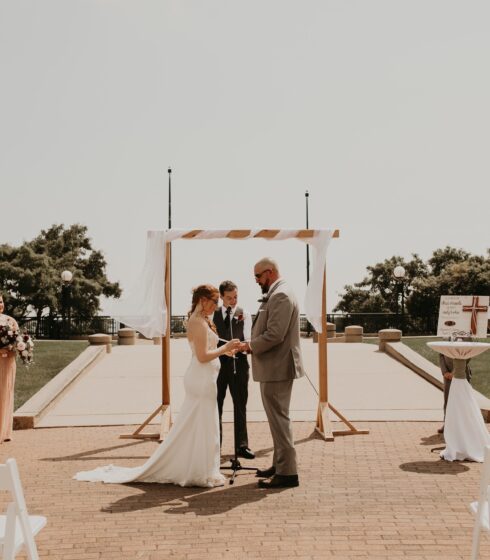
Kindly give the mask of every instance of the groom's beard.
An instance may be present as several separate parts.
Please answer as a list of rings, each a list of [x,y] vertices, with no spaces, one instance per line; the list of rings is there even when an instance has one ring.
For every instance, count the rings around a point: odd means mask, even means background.
[[[261,290],[263,294],[267,294],[269,290],[270,286],[268,284],[265,284],[261,285]]]

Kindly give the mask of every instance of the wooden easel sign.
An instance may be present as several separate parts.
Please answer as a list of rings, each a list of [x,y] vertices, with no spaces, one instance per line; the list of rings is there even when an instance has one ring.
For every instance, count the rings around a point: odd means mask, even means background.
[[[489,304],[489,296],[460,296],[453,295],[449,296],[441,296],[438,323],[437,336],[442,337],[447,337],[456,332],[464,332],[469,333],[478,338],[485,338],[487,335],[487,331]]]

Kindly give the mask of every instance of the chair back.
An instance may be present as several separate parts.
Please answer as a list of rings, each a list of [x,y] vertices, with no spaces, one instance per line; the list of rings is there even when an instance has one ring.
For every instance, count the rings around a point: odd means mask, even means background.
[[[484,460],[482,468],[480,487],[478,501],[478,510],[479,518],[481,521],[481,516],[483,512],[483,507],[486,503],[488,508],[490,501],[490,446],[485,446],[484,455]]]
[[[471,560],[477,560],[479,556],[480,538],[480,533],[482,529],[490,532],[490,446],[485,446],[484,453],[484,461],[482,467],[478,500],[477,502],[473,502],[470,506],[471,511],[475,514],[475,520],[473,532]]]
[[[11,494],[13,501],[8,504],[7,510],[2,522],[3,534],[0,534],[0,552],[4,552],[2,558],[10,560],[14,558],[19,549],[25,546],[29,560],[38,560],[37,548],[34,539],[34,534],[38,532],[46,523],[46,519],[38,516],[33,516],[29,518],[16,461],[12,458],[8,458],[5,464],[0,465],[0,490],[7,491]]]
[[[0,490],[9,491],[14,499],[19,511],[26,511],[26,505],[17,465],[15,459],[11,458],[7,459],[6,463],[0,466]]]

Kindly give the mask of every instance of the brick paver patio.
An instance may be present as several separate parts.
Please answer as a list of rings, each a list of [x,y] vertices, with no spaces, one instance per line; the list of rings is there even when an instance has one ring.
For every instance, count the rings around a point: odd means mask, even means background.
[[[17,459],[30,513],[46,514],[49,523],[37,538],[41,558],[71,560],[114,559],[247,559],[270,558],[317,559],[385,558],[394,559],[469,558],[473,520],[466,506],[477,496],[481,465],[473,463],[445,463],[429,450],[443,440],[434,432],[439,424],[424,422],[359,423],[359,428],[369,427],[371,435],[337,438],[334,443],[326,443],[315,437],[312,423],[294,423],[300,467],[300,488],[273,491],[259,490],[252,474],[240,473],[235,485],[214,489],[182,488],[169,485],[109,485],[72,481],[74,472],[110,463],[132,466],[142,463],[155,447],[156,443],[121,440],[116,437],[128,427],[41,429],[17,432],[13,441],[0,446],[1,462],[11,455]],[[267,423],[250,423],[250,440],[258,455],[254,465],[264,467],[270,464],[270,438]],[[480,558],[490,557],[490,539],[483,534]],[[231,425],[226,424],[224,451],[231,450]]]

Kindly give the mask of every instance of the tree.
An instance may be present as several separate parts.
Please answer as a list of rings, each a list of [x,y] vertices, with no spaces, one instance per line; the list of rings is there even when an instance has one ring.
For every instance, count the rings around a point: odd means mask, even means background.
[[[404,267],[406,272],[404,288],[407,295],[411,292],[413,283],[416,278],[426,277],[428,273],[427,266],[417,254],[413,254],[409,262],[398,256],[394,256],[380,263],[367,267],[368,275],[360,282],[353,285],[346,285],[340,300],[334,309],[336,311],[355,313],[381,313],[398,312],[399,287],[393,276],[393,271],[396,266],[400,265]]]
[[[414,291],[408,302],[409,312],[415,315],[432,314],[437,314],[441,295],[488,295],[490,291],[490,258],[474,255],[469,255],[465,260],[452,259],[444,266],[440,266],[440,262],[436,261],[433,269],[431,266],[432,276],[416,280],[414,284]],[[434,274],[436,270],[440,274]],[[432,259],[428,259],[430,264]]]
[[[20,320],[33,311],[38,319],[46,315],[59,315],[63,307],[62,294],[62,282],[59,276],[63,270],[70,270],[73,274],[73,280],[70,287],[70,304],[73,316],[85,320],[93,318],[100,309],[100,296],[119,298],[121,290],[117,282],[110,282],[106,275],[106,261],[101,251],[93,249],[91,240],[87,235],[87,227],[79,224],[75,224],[67,228],[62,225],[54,225],[40,233],[35,239],[24,243],[19,247],[0,245],[0,288],[6,295],[11,313]]]
[[[434,251],[432,257],[428,261],[432,275],[439,276],[446,268],[455,263],[460,263],[465,261],[471,257],[471,254],[466,251],[447,246],[443,249],[438,249]]]
[[[56,279],[48,256],[36,254],[28,244],[25,243],[19,247],[13,247],[6,245],[0,245],[0,288],[7,300],[10,313],[20,321],[32,311],[36,312],[36,316],[40,318],[44,308],[56,309],[57,294]]]
[[[485,256],[473,255],[462,249],[448,247],[435,250],[425,264],[415,253],[410,261],[406,262],[400,257],[395,256],[373,266],[367,267],[368,275],[360,282],[353,285],[347,285],[334,311],[351,312],[396,312],[398,296],[396,281],[393,277],[393,270],[398,265],[404,266],[406,273],[404,284],[407,310],[412,316],[424,316],[437,315],[441,295],[486,295],[490,293],[490,249]]]

